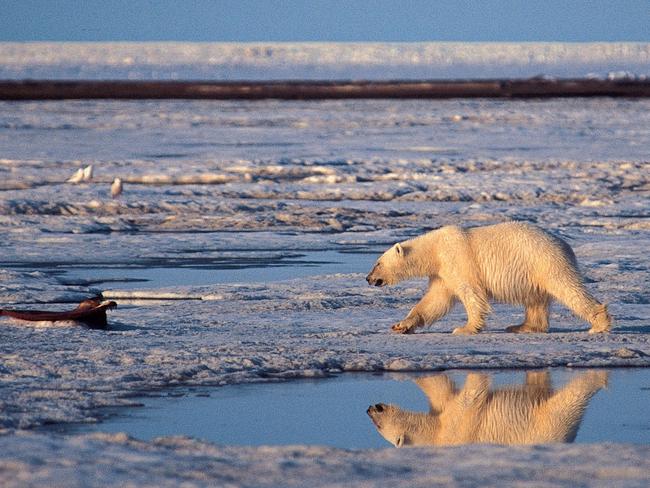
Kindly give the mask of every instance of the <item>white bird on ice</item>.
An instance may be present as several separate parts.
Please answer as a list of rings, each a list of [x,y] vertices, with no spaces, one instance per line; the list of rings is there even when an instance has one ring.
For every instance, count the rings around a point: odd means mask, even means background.
[[[122,192],[123,188],[122,181],[119,177],[116,177],[113,181],[110,188],[111,193],[111,197],[114,198],[118,197]]]
[[[80,182],[83,181],[83,169],[79,168],[68,180],[65,181],[68,183],[75,183],[75,184]]]
[[[84,168],[80,168],[65,182],[77,184],[75,183],[86,182],[91,180],[93,175],[93,165],[89,165]]]
[[[83,170],[83,181],[89,181],[92,179],[93,175],[93,166],[91,165],[87,165]]]

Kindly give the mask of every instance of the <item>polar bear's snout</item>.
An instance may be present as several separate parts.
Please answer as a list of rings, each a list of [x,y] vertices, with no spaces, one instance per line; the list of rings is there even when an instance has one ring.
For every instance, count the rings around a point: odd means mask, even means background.
[[[382,286],[385,284],[385,280],[381,278],[375,276],[377,270],[377,266],[376,264],[368,275],[367,274],[366,281],[367,281],[369,285],[376,286]]]
[[[368,415],[376,427],[380,428],[379,419],[380,414],[384,412],[385,405],[380,403],[375,405],[368,407],[367,412]]]

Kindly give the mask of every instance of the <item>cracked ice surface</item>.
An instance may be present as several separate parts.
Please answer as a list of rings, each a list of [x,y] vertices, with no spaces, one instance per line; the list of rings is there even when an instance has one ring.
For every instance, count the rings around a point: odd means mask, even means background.
[[[142,443],[121,438],[77,436],[65,439],[22,431],[49,422],[94,421],[97,407],[128,404],[134,392],[180,385],[218,385],[319,376],[342,372],[562,366],[650,366],[649,321],[650,249],[649,192],[650,102],[600,99],[516,102],[493,101],[221,102],[61,102],[0,104],[0,301],[3,307],[63,308],[99,291],[118,302],[107,331],[88,330],[72,324],[24,323],[0,318],[0,424],[3,428],[4,473],[22,473],[16,481],[82,484],[90,478],[75,478],[73,467],[83,464],[94,450],[111,452],[111,459],[129,458],[126,476],[109,464],[106,468],[117,484],[137,472],[150,484],[176,484],[202,472],[205,484],[222,480],[217,472],[228,471],[232,485],[253,484],[255,474],[296,484],[306,476],[331,484],[342,483],[338,471],[360,484],[403,466],[405,480],[419,481],[450,466],[453,453],[482,458],[486,451],[502,460],[504,471],[513,476],[522,464],[561,466],[556,475],[571,486],[570,464],[590,465],[575,475],[579,482],[606,486],[612,477],[629,486],[639,485],[646,448],[626,447],[462,448],[438,451],[426,468],[393,451],[353,452],[308,447],[243,449],[219,448],[184,439]],[[521,310],[497,305],[485,331],[476,337],[454,337],[448,333],[465,318],[460,308],[430,328],[411,336],[395,336],[388,330],[422,294],[425,283],[413,281],[391,289],[367,287],[362,265],[391,243],[445,224],[481,225],[510,219],[528,220],[566,238],[575,250],[591,291],[609,305],[617,326],[609,336],[587,336],[587,327],[559,305],[553,309],[550,334],[523,337],[502,332],[521,320]],[[128,268],[131,276],[155,267],[188,271],[174,286],[101,281],[106,270]],[[217,280],[193,286],[189,280],[195,270],[258,272],[261,278]],[[337,251],[346,256],[338,266],[315,263],[302,275],[295,261]],[[497,475],[488,467],[466,458],[457,466],[489,481]],[[78,184],[64,183],[78,168],[91,164],[95,167],[92,181]],[[108,185],[117,175],[125,181],[122,197],[112,200]],[[249,466],[265,461],[258,471],[235,471],[233,465]],[[329,478],[315,459],[327,458]],[[138,472],[136,459],[146,460],[148,468]],[[61,456],[69,464],[62,470],[56,464]],[[73,278],[77,268],[85,270],[84,278]],[[185,472],[196,461],[198,471]]]
[[[640,487],[647,486],[650,454],[650,447],[606,444],[586,445],[553,445],[518,447],[506,446],[466,446],[441,449],[391,449],[356,451],[306,446],[249,448],[217,446],[182,437],[162,438],[150,443],[139,442],[122,435],[95,434],[63,439],[22,432],[12,437],[0,437],[0,447],[4,452],[0,467],[6,478],[6,487],[19,487],[46,482],[72,487],[102,486],[102,482],[118,486],[227,486],[263,487],[316,485],[338,487],[433,487],[490,486],[587,486],[600,487],[621,486]],[[67,454],[63,456],[51,456],[52,451]]]

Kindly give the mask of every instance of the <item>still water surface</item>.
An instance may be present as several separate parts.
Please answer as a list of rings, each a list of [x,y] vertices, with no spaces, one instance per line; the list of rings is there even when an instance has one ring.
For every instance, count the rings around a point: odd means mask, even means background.
[[[202,286],[220,283],[259,282],[267,282],[293,279],[315,275],[341,273],[367,273],[379,255],[380,251],[359,253],[327,251],[299,251],[291,255],[268,259],[256,258],[253,252],[249,258],[225,259],[217,263],[206,263],[200,266],[132,266],[122,265],[100,266],[64,266],[54,270],[64,283],[90,283],[94,285],[102,285],[107,288],[124,290],[187,286]]]
[[[399,417],[416,411],[424,423],[434,423],[437,416],[457,423],[450,431],[459,433],[446,440],[451,443],[480,442],[516,443],[529,442],[616,442],[650,444],[650,417],[646,409],[650,401],[650,368],[628,369],[564,369],[521,371],[455,371],[417,375],[401,374],[346,374],[328,379],[292,381],[272,384],[239,385],[208,389],[181,390],[136,398],[144,407],[106,410],[101,413],[107,417],[102,423],[62,428],[67,432],[126,432],[136,438],[147,440],[160,436],[185,435],[221,444],[240,445],[273,445],[314,444],[350,448],[378,448],[392,445],[379,432],[367,411],[377,405],[386,413],[388,404],[401,409],[391,418],[378,419],[377,423],[387,430],[386,424],[402,422],[401,433],[407,444],[417,437]],[[499,431],[500,438],[471,438],[492,414],[491,429]],[[385,432],[393,444],[397,441],[390,432]],[[498,419],[494,420],[495,405]],[[461,432],[470,432],[469,438]]]

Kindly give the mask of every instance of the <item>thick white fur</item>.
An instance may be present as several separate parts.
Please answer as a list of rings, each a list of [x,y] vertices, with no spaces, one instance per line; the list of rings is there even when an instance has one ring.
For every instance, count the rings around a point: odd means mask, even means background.
[[[509,222],[495,225],[465,229],[455,226],[447,226],[393,246],[380,257],[367,278],[369,284],[391,285],[413,277],[429,277],[429,287],[421,300],[402,321],[394,325],[392,330],[402,333],[409,333],[444,316],[457,300],[462,303],[467,313],[467,325],[455,329],[454,334],[475,334],[483,328],[486,316],[490,311],[489,301],[523,305],[525,309],[525,321],[520,325],[507,328],[511,332],[548,332],[549,303],[554,299],[564,304],[576,315],[591,324],[590,333],[610,331],[611,321],[606,306],[598,302],[586,289],[577,268],[575,255],[567,243],[535,226],[525,223]]]

